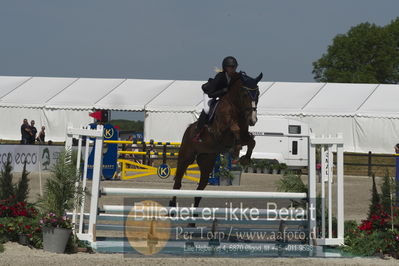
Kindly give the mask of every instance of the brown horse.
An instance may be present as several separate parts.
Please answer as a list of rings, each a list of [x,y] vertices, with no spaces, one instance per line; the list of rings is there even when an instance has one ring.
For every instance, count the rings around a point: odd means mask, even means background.
[[[188,166],[196,160],[200,170],[200,181],[197,190],[204,190],[208,183],[209,176],[214,167],[217,155],[221,153],[232,152],[234,158],[238,158],[241,147],[247,145],[248,149],[246,154],[240,158],[240,163],[244,165],[248,164],[253,150],[255,146],[255,142],[254,138],[248,131],[249,126],[253,126],[257,121],[257,115],[256,111],[259,94],[259,89],[257,84],[262,77],[262,72],[258,77],[254,79],[242,72],[234,74],[231,79],[228,91],[219,101],[215,115],[211,125],[206,126],[201,135],[201,142],[194,142],[193,139],[195,134],[196,122],[188,126],[184,134],[179,152],[176,172],[173,189],[180,189],[182,178]],[[195,197],[194,207],[198,207],[202,197]],[[169,206],[176,206],[176,196],[169,202]]]

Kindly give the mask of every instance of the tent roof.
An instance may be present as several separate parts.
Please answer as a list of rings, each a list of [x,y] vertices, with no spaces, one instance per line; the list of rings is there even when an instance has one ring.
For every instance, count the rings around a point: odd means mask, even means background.
[[[361,116],[386,117],[386,118],[391,117],[399,117],[399,106],[398,102],[399,96],[399,85],[379,84],[375,90],[364,103],[363,105],[358,108],[357,114]]]
[[[302,108],[303,113],[310,115],[316,114],[321,115],[354,115],[356,111],[361,105],[364,102],[377,86],[377,84],[339,84],[329,83],[322,87],[320,91],[316,93],[312,99],[307,105]]]
[[[97,102],[103,98],[124,81],[123,79],[101,79],[81,78],[78,79],[53,97],[46,103],[46,107],[59,109],[63,108],[76,109],[92,109]]]
[[[258,103],[258,109],[260,114],[282,114],[291,113],[296,114],[302,111],[302,109],[314,96],[325,84],[323,83],[303,83],[281,82],[274,82],[263,95],[262,93]]]
[[[0,99],[5,96],[13,90],[17,88],[22,84],[28,80],[29,80],[29,77],[21,77],[7,76],[3,76],[5,77],[0,77]]]
[[[28,81],[17,87],[7,94],[6,96],[2,97],[0,101],[2,105],[12,106],[31,107],[43,107],[47,101],[63,90],[69,85],[74,82],[77,78],[55,78],[33,77]]]
[[[201,110],[203,97],[201,87],[204,81],[156,80],[133,79],[61,78],[51,77],[20,77],[0,76],[0,107],[19,107],[90,110],[95,109],[123,110],[127,111],[192,112]],[[348,116],[399,117],[399,106],[396,101],[399,97],[399,85],[357,84],[329,83],[259,82],[260,96],[257,113],[262,114],[285,115],[283,114],[300,115],[329,116]]]
[[[130,111],[140,111],[144,110],[146,104],[156,97],[167,88],[171,85],[173,81],[169,80],[149,80],[131,79],[127,79],[94,105],[95,109],[123,110]]]
[[[203,98],[203,93],[201,87],[201,85],[205,82],[201,81],[174,81],[168,88],[163,91],[154,99],[146,105],[145,109],[149,111],[177,111],[190,112],[194,111],[196,106],[201,102]]]

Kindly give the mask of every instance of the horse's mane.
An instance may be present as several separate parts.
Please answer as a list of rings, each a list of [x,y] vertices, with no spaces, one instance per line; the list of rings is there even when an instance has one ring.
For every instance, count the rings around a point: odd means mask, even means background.
[[[239,96],[240,90],[243,85],[241,78],[241,73],[234,73],[231,78],[230,84],[228,90],[228,91],[225,96],[222,97],[221,100],[227,100],[232,106],[233,104],[233,108],[241,104],[241,100],[242,100]]]

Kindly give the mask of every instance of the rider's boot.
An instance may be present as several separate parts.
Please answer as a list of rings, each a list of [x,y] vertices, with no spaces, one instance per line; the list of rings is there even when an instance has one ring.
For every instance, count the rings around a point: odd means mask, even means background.
[[[202,111],[197,122],[197,125],[195,131],[195,135],[193,139],[194,142],[201,142],[200,136],[204,127],[206,123],[207,118],[207,114],[203,111]]]

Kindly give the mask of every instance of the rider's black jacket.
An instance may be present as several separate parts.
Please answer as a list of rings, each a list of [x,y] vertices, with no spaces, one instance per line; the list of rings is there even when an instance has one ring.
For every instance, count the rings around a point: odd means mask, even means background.
[[[228,81],[225,72],[219,72],[215,77],[214,79],[210,78],[207,83],[203,84],[202,86],[202,90],[211,98],[215,98],[220,97],[227,93],[228,89]]]

